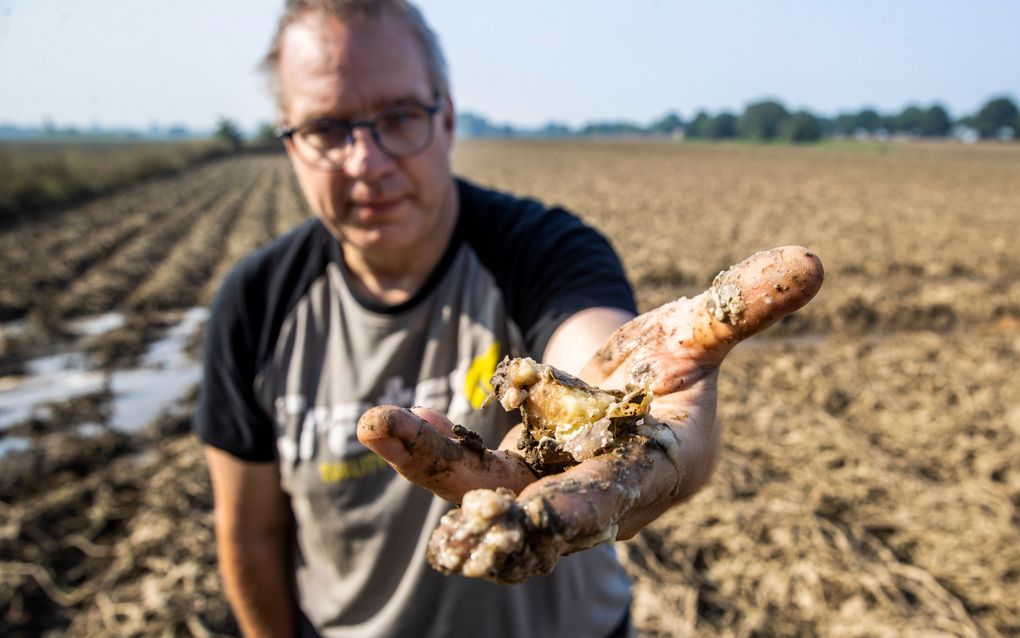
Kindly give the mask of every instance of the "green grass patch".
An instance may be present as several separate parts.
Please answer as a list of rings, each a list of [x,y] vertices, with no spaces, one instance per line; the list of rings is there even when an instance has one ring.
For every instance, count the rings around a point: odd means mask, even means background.
[[[55,142],[47,141],[0,143],[0,223],[27,214],[84,200],[148,178],[171,175],[199,162],[225,154],[230,150],[223,142],[210,140],[181,142]]]

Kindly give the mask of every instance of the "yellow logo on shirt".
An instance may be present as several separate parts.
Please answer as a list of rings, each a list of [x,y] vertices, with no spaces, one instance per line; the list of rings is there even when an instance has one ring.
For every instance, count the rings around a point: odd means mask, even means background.
[[[373,453],[367,453],[351,459],[347,459],[336,462],[323,462],[318,464],[320,480],[325,483],[336,483],[347,480],[360,478],[378,472],[390,466],[380,457]]]
[[[466,373],[463,389],[466,397],[473,408],[477,410],[481,408],[484,401],[492,392],[490,380],[495,371],[499,359],[500,349],[500,342],[494,342],[483,354],[473,359]]]

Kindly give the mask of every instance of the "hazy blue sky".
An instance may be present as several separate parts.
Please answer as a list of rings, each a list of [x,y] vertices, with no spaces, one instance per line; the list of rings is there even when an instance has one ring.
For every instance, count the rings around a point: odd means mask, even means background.
[[[823,114],[870,105],[884,111],[899,110],[909,102],[942,101],[954,115],[975,111],[988,97],[1005,93],[1020,98],[1020,3],[1006,0],[938,1],[868,1],[770,0],[717,2],[558,0],[422,0],[419,4],[442,39],[450,63],[455,99],[461,109],[481,112],[494,120],[532,126],[553,119],[574,125],[594,119],[627,118],[645,123],[671,109],[689,118],[699,108],[738,110],[750,100],[774,95],[793,108],[807,107]],[[272,108],[254,68],[268,41],[283,0],[0,0],[0,122],[39,123],[45,116],[60,124],[145,126],[152,122],[207,127],[223,114],[249,127],[272,118]]]

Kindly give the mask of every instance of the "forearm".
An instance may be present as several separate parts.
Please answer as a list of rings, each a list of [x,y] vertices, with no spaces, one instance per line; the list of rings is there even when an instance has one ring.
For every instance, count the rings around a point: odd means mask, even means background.
[[[217,526],[217,543],[220,567],[229,601],[242,631],[245,636],[293,636],[296,632],[295,614],[296,610],[295,598],[291,586],[289,541],[286,534],[266,535],[256,538],[246,537],[244,530],[225,530]]]

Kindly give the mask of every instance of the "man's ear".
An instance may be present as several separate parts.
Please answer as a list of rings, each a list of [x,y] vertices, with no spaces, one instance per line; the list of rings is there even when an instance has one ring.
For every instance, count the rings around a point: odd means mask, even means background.
[[[455,129],[456,121],[456,117],[454,105],[451,94],[447,93],[444,98],[446,105],[442,113],[442,121],[444,129],[452,138]]]
[[[284,147],[289,159],[293,161],[297,160],[293,144],[293,140],[289,137],[282,139]]]
[[[276,112],[277,116],[276,121],[277,130],[283,129],[287,124],[286,110],[284,104],[278,104]],[[293,144],[293,139],[289,136],[282,139],[283,145],[288,156],[292,160],[296,160],[295,150]]]

